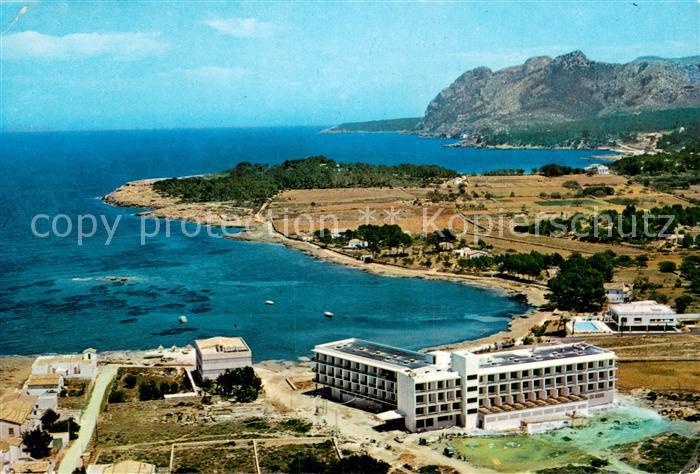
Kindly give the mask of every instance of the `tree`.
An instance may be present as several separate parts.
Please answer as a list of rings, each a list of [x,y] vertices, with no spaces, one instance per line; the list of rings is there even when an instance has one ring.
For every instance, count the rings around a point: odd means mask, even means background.
[[[161,393],[155,381],[151,380],[147,382],[143,382],[139,384],[139,400],[144,401],[161,399],[162,397]]]
[[[675,299],[675,308],[677,313],[682,314],[687,310],[688,306],[692,303],[693,299],[691,296],[686,295],[682,295]]]
[[[131,374],[127,374],[124,379],[124,387],[129,389],[133,389],[136,385],[137,381],[137,377],[135,375]]]
[[[108,403],[122,403],[127,400],[126,399],[126,394],[121,390],[112,390],[109,395],[108,399]]]
[[[644,268],[647,267],[649,259],[647,255],[637,255],[639,256],[635,257],[635,261],[636,265],[640,268]]]
[[[75,421],[73,417],[55,422],[52,426],[48,431],[53,433],[64,432],[68,432],[71,440],[77,439],[80,429],[80,425]]]
[[[51,450],[50,446],[52,441],[52,436],[45,431],[39,428],[35,428],[35,429],[24,433],[23,438],[23,443],[26,447],[27,450],[33,458],[38,459],[44,458],[50,454]]]
[[[588,258],[588,262],[592,268],[598,271],[604,278],[606,282],[612,281],[614,269],[615,254],[612,252],[599,252]]]
[[[675,263],[676,262],[668,261],[661,261],[658,266],[660,271],[666,273],[672,273],[676,271],[677,267]]]
[[[45,430],[50,431],[54,424],[54,423],[58,421],[60,417],[55,411],[51,409],[47,409],[41,417],[41,422],[42,426]]]
[[[605,280],[602,274],[591,266],[589,262],[580,255],[575,253],[562,263],[558,275],[548,281],[548,285],[551,292],[549,296],[551,302],[560,309],[580,311],[592,311],[599,310],[603,305],[605,298],[604,284]]]
[[[234,398],[237,402],[250,402],[256,400],[262,385],[262,381],[255,373],[252,367],[246,366],[247,367],[232,369],[227,369],[224,373],[219,375],[216,380],[216,390],[221,395]]]
[[[331,473],[346,474],[366,474],[370,473],[375,474],[384,474],[388,472],[390,466],[385,462],[377,460],[370,456],[364,454],[362,455],[353,455],[342,459],[334,463],[331,467],[330,471]]]

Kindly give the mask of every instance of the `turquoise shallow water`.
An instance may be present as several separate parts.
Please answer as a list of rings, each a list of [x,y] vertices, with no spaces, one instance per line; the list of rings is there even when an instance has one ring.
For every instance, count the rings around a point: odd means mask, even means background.
[[[133,216],[135,210],[108,207],[96,198],[129,180],[217,171],[244,160],[270,163],[321,153],[337,160],[379,163],[436,163],[465,172],[515,166],[527,169],[551,162],[580,166],[590,163],[585,151],[535,151],[449,149],[442,146],[446,141],[391,134],[325,135],[312,128],[285,128],[12,134],[0,134],[0,158],[4,167],[0,179],[1,230],[0,315],[0,353],[29,353],[71,351],[93,346],[101,350],[166,346],[216,334],[242,335],[252,345],[256,360],[306,356],[314,344],[335,338],[358,336],[415,349],[426,346],[483,336],[506,328],[510,316],[528,309],[521,304],[490,291],[449,282],[385,278],[317,261],[280,246],[230,241],[205,235],[187,239],[176,224],[169,239],[162,235],[140,246],[140,219]],[[110,224],[121,219],[111,245],[104,245],[108,233],[102,228],[78,246],[75,229],[65,238],[32,236],[30,222],[38,212],[52,217],[64,212],[75,221],[80,214],[104,215]],[[188,325],[177,324],[178,315],[188,314]],[[332,320],[322,316],[327,309],[336,313]],[[273,307],[263,304],[268,298],[277,301]]]

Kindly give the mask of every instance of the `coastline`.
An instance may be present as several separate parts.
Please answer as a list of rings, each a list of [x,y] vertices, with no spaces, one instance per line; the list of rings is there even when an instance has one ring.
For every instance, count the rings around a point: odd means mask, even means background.
[[[269,201],[258,210],[237,208],[237,215],[221,212],[226,203],[209,203],[187,204],[180,203],[175,199],[158,195],[150,185],[155,179],[147,179],[126,183],[102,198],[104,203],[115,206],[148,209],[136,215],[143,217],[190,221],[206,225],[224,225],[243,229],[243,231],[224,237],[228,239],[271,244],[280,244],[320,260],[352,268],[385,277],[435,279],[462,283],[501,293],[505,296],[524,295],[531,309],[524,314],[513,316],[506,329],[479,339],[451,342],[423,349],[459,349],[496,343],[525,337],[532,326],[540,324],[545,320],[552,317],[552,313],[538,310],[546,301],[546,286],[539,284],[531,284],[490,276],[478,276],[409,268],[383,263],[364,263],[355,258],[317,244],[292,238],[278,231],[263,215]]]

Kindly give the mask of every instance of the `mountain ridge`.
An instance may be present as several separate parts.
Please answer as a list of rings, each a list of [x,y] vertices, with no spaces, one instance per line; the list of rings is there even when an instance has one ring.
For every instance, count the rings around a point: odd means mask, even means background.
[[[624,64],[593,61],[579,50],[555,57],[538,56],[527,59],[523,64],[496,70],[483,66],[466,71],[432,100],[415,131],[424,135],[457,138],[466,138],[492,133],[498,133],[533,124],[554,124],[607,116],[620,113],[633,113],[659,110],[700,107],[700,56],[676,58],[641,57]]]

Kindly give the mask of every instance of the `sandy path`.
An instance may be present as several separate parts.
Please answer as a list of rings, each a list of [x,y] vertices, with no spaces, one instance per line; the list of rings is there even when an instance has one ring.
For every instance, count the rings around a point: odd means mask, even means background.
[[[101,367],[95,381],[89,402],[86,408],[82,414],[79,423],[81,425],[78,438],[71,445],[61,461],[58,471],[59,474],[70,474],[79,466],[81,459],[83,453],[87,447],[93,435],[102,403],[115,375],[117,374],[118,366],[111,365]]]

